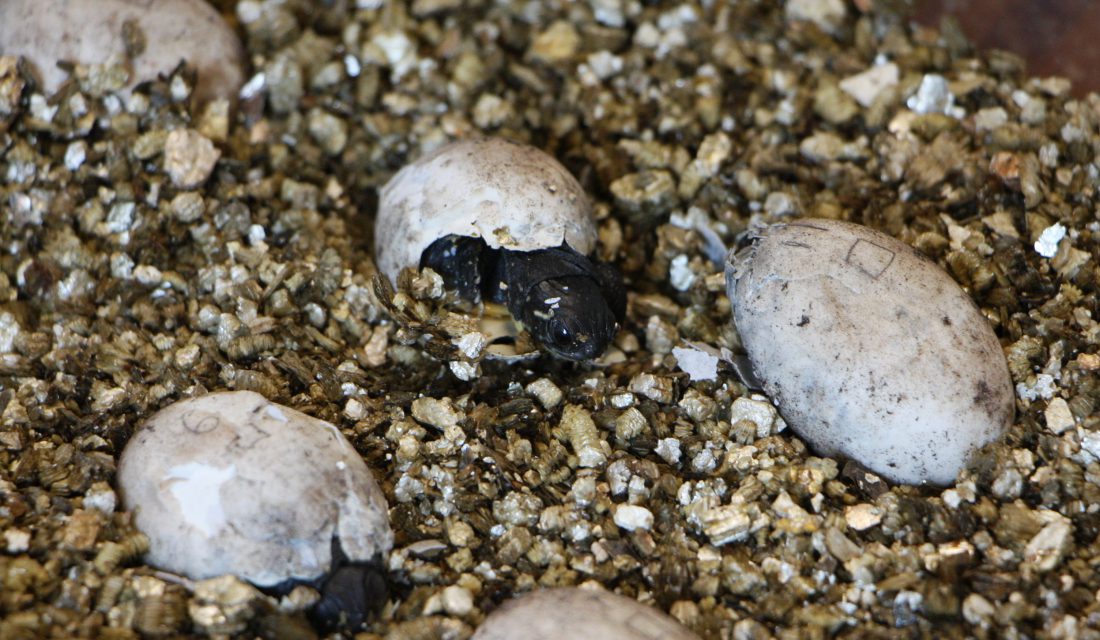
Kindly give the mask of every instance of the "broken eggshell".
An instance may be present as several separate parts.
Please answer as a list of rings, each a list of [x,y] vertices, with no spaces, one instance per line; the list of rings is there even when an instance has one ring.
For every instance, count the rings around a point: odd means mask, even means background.
[[[1014,395],[1005,357],[991,326],[967,294],[940,267],[900,241],[860,225],[826,219],[809,219],[767,227],[749,248],[731,254],[726,265],[727,287],[736,326],[758,378],[792,428],[819,452],[827,455],[842,454],[895,482],[951,484],[975,449],[998,438],[1014,418]]]
[[[109,63],[113,58],[122,61],[129,48],[132,64],[129,87],[171,72],[184,60],[199,73],[194,98],[201,104],[220,98],[233,102],[244,78],[244,53],[239,39],[222,17],[210,4],[202,0],[159,0],[139,2],[132,0],[3,0],[0,4],[0,54],[24,56],[41,83],[45,94],[53,94],[69,76],[57,63],[63,61],[89,65]],[[137,28],[132,33],[141,35],[135,40],[125,35],[127,23]]]
[[[219,392],[177,402],[153,415],[135,434],[122,452],[117,476],[124,507],[134,512],[135,525],[151,540],[147,563],[198,580],[231,573],[262,587],[273,587],[289,580],[318,581],[334,568],[334,550],[344,556],[340,561],[370,563],[381,559],[393,546],[386,500],[360,455],[333,425],[271,402],[253,391]]]
[[[556,159],[537,148],[500,138],[477,138],[448,144],[404,167],[382,188],[375,228],[375,254],[379,270],[394,283],[402,268],[419,268],[422,253],[434,242],[449,235],[482,238],[490,248],[523,251],[555,248],[565,242],[580,254],[589,255],[595,249],[597,233],[590,204],[580,184]]]
[[[569,587],[542,590],[525,595],[505,603],[495,611],[478,627],[471,640],[509,640],[520,638],[527,640],[556,640],[570,638],[598,638],[602,640],[698,640],[697,636],[665,613],[624,596],[599,589]]]

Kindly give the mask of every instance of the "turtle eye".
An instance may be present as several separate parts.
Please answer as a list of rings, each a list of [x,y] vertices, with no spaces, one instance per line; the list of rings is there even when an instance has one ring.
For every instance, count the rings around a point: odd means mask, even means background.
[[[556,322],[552,324],[550,333],[552,342],[557,346],[570,346],[574,341],[574,335],[570,328],[567,324],[560,322]]]

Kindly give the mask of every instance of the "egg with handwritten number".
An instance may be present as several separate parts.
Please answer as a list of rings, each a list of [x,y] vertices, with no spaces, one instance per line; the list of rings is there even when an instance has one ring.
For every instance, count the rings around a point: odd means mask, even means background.
[[[119,458],[118,482],[125,509],[133,511],[135,525],[150,538],[147,563],[198,580],[231,573],[264,588],[305,582],[319,588],[325,598],[320,605],[360,623],[365,616],[372,588],[385,588],[377,572],[393,541],[385,498],[360,455],[333,425],[272,402],[252,391],[219,392],[176,402],[152,416],[134,435]],[[359,601],[341,602],[353,591]]]
[[[790,426],[820,454],[846,456],[895,482],[945,484],[952,483],[975,449],[998,438],[1014,419],[1014,392],[1003,351],[989,323],[964,290],[944,270],[901,241],[863,226],[826,219],[807,219],[767,227],[748,248],[731,254],[726,266],[727,286],[735,323],[756,374]]]

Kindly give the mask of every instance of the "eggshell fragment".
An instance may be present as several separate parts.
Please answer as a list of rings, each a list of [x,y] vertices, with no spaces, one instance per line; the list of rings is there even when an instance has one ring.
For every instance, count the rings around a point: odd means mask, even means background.
[[[556,247],[564,241],[581,254],[589,255],[596,246],[596,230],[589,202],[579,183],[555,158],[534,147],[499,138],[479,138],[451,143],[404,167],[382,188],[375,228],[376,259],[379,270],[393,281],[405,267],[418,267],[422,252],[435,241],[449,235],[483,238],[489,247],[525,251]]]
[[[121,60],[126,53],[123,24],[131,20],[143,36],[144,50],[134,57],[129,86],[169,73],[184,59],[199,73],[194,98],[201,103],[218,98],[233,100],[244,78],[243,49],[236,35],[217,11],[204,0],[3,0],[0,4],[0,54],[25,57],[41,82],[44,92],[53,94],[69,74],[56,65],[60,60],[84,64],[105,64],[115,57]]]
[[[369,561],[393,548],[386,501],[362,458],[333,425],[268,401],[254,391],[220,392],[178,402],[153,415],[130,440],[120,458],[118,476],[124,507],[135,512],[135,525],[151,539],[146,560],[151,564],[198,580],[231,573],[260,586],[271,586],[291,578],[314,580],[329,571],[334,538],[351,561]]]
[[[820,453],[845,455],[895,482],[951,484],[974,450],[998,437],[1014,418],[1014,395],[1005,357],[992,328],[967,294],[938,266],[898,240],[859,225],[831,220],[810,219],[768,227],[753,246],[730,256],[725,273],[736,326],[758,377],[791,427]]]
[[[506,603],[490,615],[477,630],[471,640],[562,640],[576,638],[597,638],[601,640],[698,640],[697,636],[664,613],[626,597],[602,590],[582,588],[554,588],[531,593]]]

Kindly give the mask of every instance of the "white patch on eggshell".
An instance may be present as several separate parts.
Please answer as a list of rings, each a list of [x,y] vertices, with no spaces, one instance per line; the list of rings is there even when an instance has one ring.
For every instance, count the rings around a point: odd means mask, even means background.
[[[216,535],[226,525],[226,518],[220,496],[221,487],[236,476],[236,468],[233,464],[225,468],[220,468],[198,462],[190,462],[170,468],[165,476],[165,480],[170,492],[179,504],[180,511],[187,523],[209,537]]]
[[[435,241],[448,235],[483,238],[490,247],[526,251],[557,247],[564,241],[581,254],[588,255],[596,248],[596,229],[588,199],[577,180],[553,157],[533,147],[498,138],[478,138],[451,143],[405,166],[381,190],[375,229],[375,255],[380,272],[393,281],[404,267],[418,267],[422,252]]]

